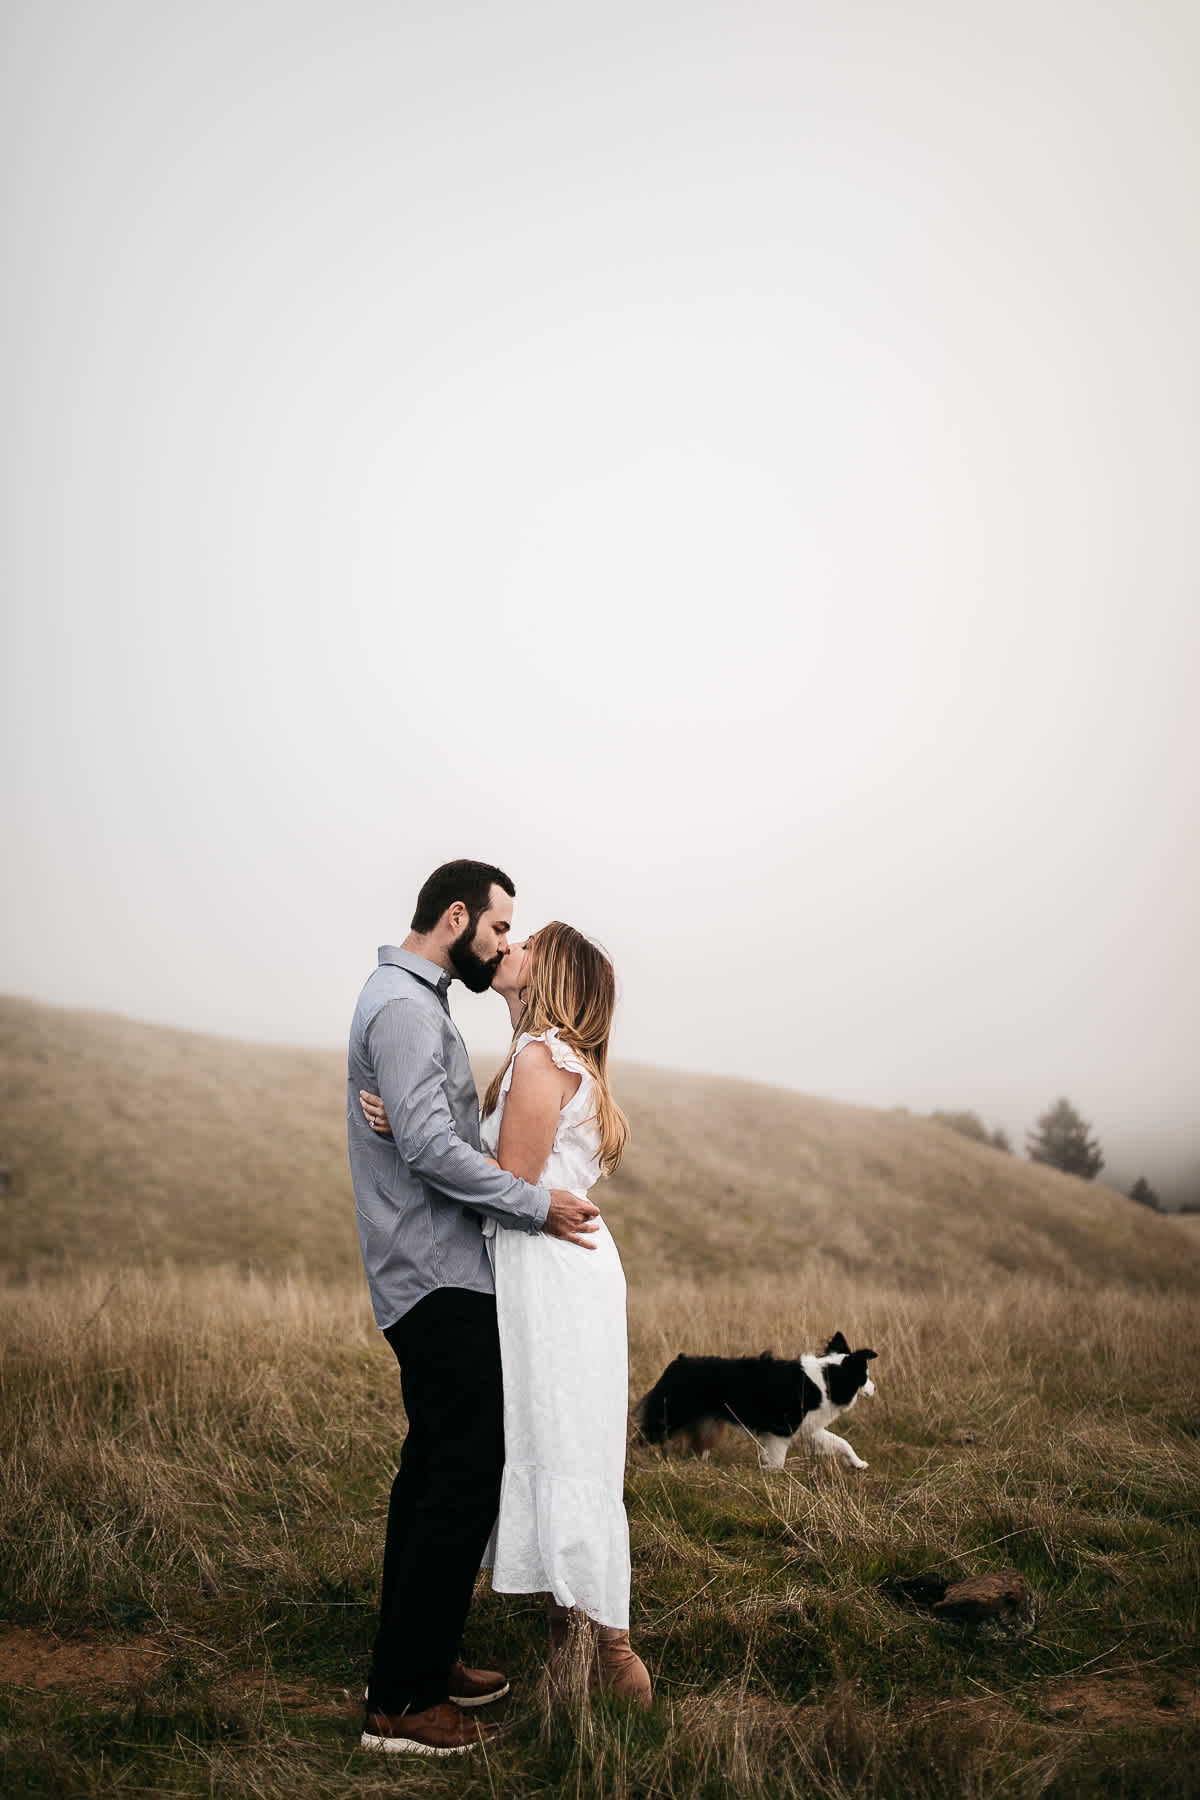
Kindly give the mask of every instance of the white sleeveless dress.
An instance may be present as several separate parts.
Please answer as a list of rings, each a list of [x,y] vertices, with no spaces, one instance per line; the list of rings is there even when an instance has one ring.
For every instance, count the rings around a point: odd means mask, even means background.
[[[581,1608],[603,1625],[626,1630],[629,1620],[630,1566],[628,1526],[623,1501],[628,1402],[626,1284],[617,1248],[603,1221],[592,1236],[593,1250],[527,1231],[499,1228],[489,1220],[484,1227],[493,1261],[504,1386],[505,1462],[498,1519],[483,1565],[491,1564],[493,1589],[506,1593],[550,1592],[561,1606]],[[593,1117],[592,1078],[553,1028],[536,1038],[523,1034],[512,1063],[530,1041],[545,1042],[557,1067],[582,1074],[579,1089],[562,1109],[542,1182],[584,1196],[600,1175],[598,1126]],[[481,1127],[484,1150],[494,1157],[513,1068],[510,1063],[496,1109]]]

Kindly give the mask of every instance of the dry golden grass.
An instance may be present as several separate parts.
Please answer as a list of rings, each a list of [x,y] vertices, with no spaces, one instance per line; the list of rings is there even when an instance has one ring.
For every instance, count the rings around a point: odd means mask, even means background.
[[[5,998],[0,1004],[0,1156],[10,1170],[0,1262],[11,1272],[174,1257],[206,1263],[243,1262],[280,1268],[311,1259],[313,1266],[354,1273],[357,1243],[346,1162],[343,1071],[330,1053],[270,1049]]]
[[[783,1475],[764,1474],[747,1439],[729,1438],[706,1466],[633,1447],[627,1489],[635,1572],[635,1632],[659,1684],[655,1715],[634,1721],[581,1701],[567,1720],[531,1711],[544,1635],[536,1604],[479,1594],[474,1641],[518,1681],[512,1739],[483,1770],[367,1769],[351,1754],[390,1472],[403,1427],[394,1362],[371,1322],[362,1284],[166,1268],[11,1288],[0,1329],[0,1547],[4,1614],[25,1629],[124,1647],[99,1689],[14,1692],[0,1707],[0,1770],[11,1791],[337,1795],[381,1787],[419,1793],[569,1790],[582,1794],[901,1796],[1116,1792],[1182,1796],[1171,1759],[1197,1742],[1191,1707],[1200,1606],[1200,1391],[1189,1352],[1200,1325],[1196,1296],[1112,1289],[1090,1293],[1020,1277],[939,1296],[814,1268],[799,1279],[634,1282],[629,1305],[633,1394],[678,1350],[797,1349],[837,1327],[879,1349],[877,1399],[859,1404],[842,1427],[871,1467],[858,1475],[793,1454]],[[973,1573],[1017,1565],[1044,1601],[1036,1636],[1012,1647],[973,1646],[890,1597],[889,1582],[913,1572]],[[1125,1769],[1122,1786],[1096,1786],[1115,1761]]]
[[[657,1677],[657,1708],[635,1719],[582,1699],[565,1719],[517,1699],[500,1754],[467,1767],[367,1767],[353,1751],[357,1691],[372,1629],[383,1510],[403,1423],[394,1361],[370,1320],[346,1171],[341,1057],[265,1049],[6,1000],[0,1004],[0,1161],[9,1165],[0,1346],[0,1612],[12,1625],[0,1690],[0,1784],[7,1794],[254,1795],[273,1800],[401,1791],[418,1795],[544,1793],[903,1800],[1129,1794],[1184,1800],[1200,1750],[1194,1703],[1200,1612],[1200,1399],[1192,1351],[1200,1326],[1200,1231],[905,1115],[851,1108],[779,1091],[628,1066],[616,1076],[636,1137],[621,1177],[599,1193],[630,1275],[631,1398],[679,1351],[797,1353],[839,1329],[878,1350],[876,1400],[858,1405],[841,1428],[871,1467],[861,1475],[792,1454],[781,1476],[763,1473],[751,1442],[731,1433],[706,1466],[633,1445],[628,1478],[637,1639]],[[893,1598],[896,1579],[934,1569],[948,1576],[1017,1566],[1044,1601],[1036,1635],[1006,1648],[975,1646]],[[475,1644],[534,1695],[543,1644],[538,1605],[479,1592]],[[20,1680],[23,1645],[33,1666],[109,1672],[74,1689]]]

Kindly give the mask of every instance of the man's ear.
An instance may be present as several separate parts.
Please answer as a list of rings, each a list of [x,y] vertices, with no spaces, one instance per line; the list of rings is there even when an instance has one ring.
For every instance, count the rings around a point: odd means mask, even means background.
[[[454,936],[458,936],[469,920],[469,913],[465,903],[456,900],[447,909],[442,918],[442,923],[448,926]]]

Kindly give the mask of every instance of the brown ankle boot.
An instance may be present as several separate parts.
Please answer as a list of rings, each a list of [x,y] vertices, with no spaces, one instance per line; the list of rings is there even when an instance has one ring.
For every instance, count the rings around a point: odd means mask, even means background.
[[[599,1682],[601,1686],[616,1697],[646,1707],[652,1703],[652,1689],[649,1674],[644,1664],[631,1647],[629,1632],[601,1626],[597,1630],[597,1654]]]

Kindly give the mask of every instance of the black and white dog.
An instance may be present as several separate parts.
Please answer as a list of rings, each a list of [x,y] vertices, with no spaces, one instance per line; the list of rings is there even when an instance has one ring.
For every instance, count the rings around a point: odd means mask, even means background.
[[[782,1469],[788,1448],[798,1438],[820,1454],[837,1456],[858,1470],[868,1466],[845,1440],[826,1429],[838,1415],[853,1406],[860,1393],[872,1396],[876,1388],[867,1373],[867,1363],[877,1356],[873,1349],[852,1350],[838,1331],[820,1356],[804,1355],[795,1361],[778,1360],[770,1353],[754,1358],[676,1356],[635,1410],[634,1417],[642,1437],[655,1444],[679,1435],[704,1461],[731,1421],[758,1440],[765,1468]]]

